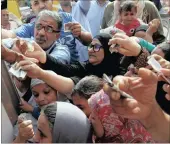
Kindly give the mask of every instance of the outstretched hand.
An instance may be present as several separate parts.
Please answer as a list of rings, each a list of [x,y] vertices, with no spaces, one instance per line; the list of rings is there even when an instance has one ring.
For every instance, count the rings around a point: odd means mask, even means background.
[[[141,48],[139,44],[137,42],[135,37],[128,37],[128,36],[124,34],[118,33],[119,34],[115,34],[111,40],[110,40],[108,44],[112,46],[110,47],[114,47],[116,43],[117,44],[119,45],[117,49],[117,51],[121,54],[125,55],[126,56],[138,56],[141,50]]]
[[[157,86],[157,76],[152,71],[142,68],[140,68],[138,73],[138,77],[132,77],[118,76],[114,78],[113,82],[115,83],[119,83],[119,88],[129,94],[134,97],[134,99],[130,99],[128,98],[124,99],[120,99],[120,93],[113,91],[106,83],[103,90],[109,95],[111,104],[114,111],[118,114],[126,118],[134,119],[138,119],[139,120],[147,118],[151,113],[153,107],[156,102],[155,99],[156,92]]]

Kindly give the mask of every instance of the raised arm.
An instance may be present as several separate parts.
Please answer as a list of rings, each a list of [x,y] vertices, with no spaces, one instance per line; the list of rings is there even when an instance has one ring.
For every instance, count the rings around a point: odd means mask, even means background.
[[[55,89],[59,92],[64,94],[68,94],[71,93],[74,86],[74,83],[72,79],[71,78],[67,78],[57,74],[52,71],[46,70],[41,69],[39,66],[32,62],[27,60],[22,60],[24,61],[20,61],[16,67],[20,67],[25,71],[27,72],[27,76],[31,78],[37,78],[42,80],[50,86]]]

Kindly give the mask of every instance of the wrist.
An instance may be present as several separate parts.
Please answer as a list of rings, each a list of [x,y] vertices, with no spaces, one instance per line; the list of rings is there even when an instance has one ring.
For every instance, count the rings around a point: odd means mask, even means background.
[[[40,70],[39,74],[37,78],[40,79],[42,79],[42,81],[45,75],[45,70],[44,70],[40,68]]]
[[[29,112],[32,113],[34,109],[30,104]]]
[[[137,48],[138,46],[137,50],[138,48],[138,50],[135,56],[138,57],[142,54],[142,46],[138,44]]]
[[[23,137],[22,138],[19,134],[14,141],[16,143],[26,143],[26,141]]]

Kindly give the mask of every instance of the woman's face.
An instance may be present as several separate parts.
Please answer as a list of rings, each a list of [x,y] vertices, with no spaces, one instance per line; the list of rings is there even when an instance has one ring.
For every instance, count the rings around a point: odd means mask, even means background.
[[[104,51],[100,42],[98,39],[93,39],[93,42],[92,40],[91,45],[92,47],[89,46],[88,49],[89,58],[89,62],[93,65],[95,65],[99,64],[103,61],[104,57]]]
[[[132,20],[136,19],[136,9],[134,8],[132,8],[131,11],[122,11],[120,15],[121,20],[124,25],[129,25],[134,21]]]
[[[86,115],[88,118],[90,116],[91,110],[88,104],[88,100],[82,97],[77,94],[76,94],[72,96],[72,98],[74,105],[75,105],[81,109]]]
[[[48,84],[43,83],[41,84],[39,84],[35,86],[32,88],[32,92],[34,96],[34,98],[36,102],[40,107],[51,103],[57,101],[57,91],[56,91],[47,85]]]
[[[155,54],[159,55],[164,58],[165,55],[162,50],[158,45],[152,52],[151,54]]]
[[[37,130],[35,136],[33,138],[34,142],[41,143],[52,143],[52,129],[50,128],[48,120],[44,114],[41,114],[38,119],[37,128]]]

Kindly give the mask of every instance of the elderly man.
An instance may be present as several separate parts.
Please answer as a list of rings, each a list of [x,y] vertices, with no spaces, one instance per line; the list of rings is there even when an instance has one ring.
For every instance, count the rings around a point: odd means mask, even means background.
[[[76,49],[76,45],[75,40],[77,39],[81,41],[82,43],[86,45],[90,43],[92,39],[91,34],[83,29],[79,23],[75,22],[71,15],[67,13],[63,12],[60,12],[59,14],[62,18],[63,26],[61,30],[61,34],[59,39],[57,40],[62,44],[67,45],[70,51],[71,57],[71,62],[77,62],[75,61],[79,60],[79,55],[77,50]],[[27,24],[22,25],[20,28],[19,28],[12,32],[2,30],[2,38],[10,37],[14,37],[18,36],[24,38],[29,38],[34,37],[34,28],[35,22]],[[31,6],[33,11],[36,15],[41,11],[45,9],[51,10],[52,12],[52,0],[45,0],[47,1],[41,0],[31,0]],[[64,24],[71,22],[70,30],[72,30],[69,32],[64,32]]]
[[[58,13],[46,10],[44,10],[39,13],[35,22],[34,31],[34,39],[33,37],[30,39],[31,38],[23,39],[27,41],[35,40],[36,43],[45,51],[49,54],[63,63],[70,63],[70,53],[67,46],[65,45],[61,45],[60,43],[56,42],[60,36],[60,32],[62,25],[62,21]],[[13,46],[12,49],[20,52],[20,48],[19,50],[16,46]],[[3,40],[3,41],[5,45],[9,45],[6,43],[10,43],[7,39]],[[9,46],[6,47],[10,48]]]

